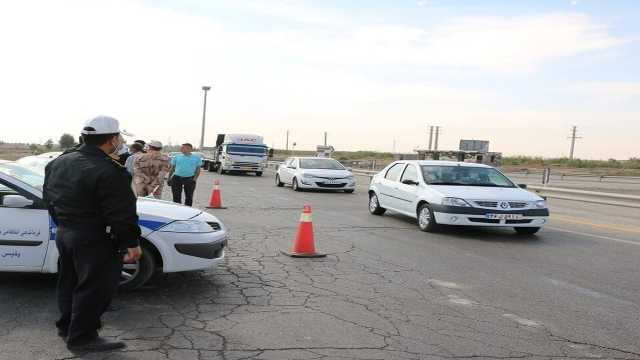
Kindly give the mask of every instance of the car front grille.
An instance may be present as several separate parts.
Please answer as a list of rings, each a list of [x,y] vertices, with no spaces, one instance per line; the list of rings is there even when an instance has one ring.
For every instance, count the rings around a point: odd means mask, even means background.
[[[519,219],[517,220],[506,220],[505,223],[508,224],[526,224],[531,223],[532,219]]]
[[[316,185],[320,187],[327,188],[340,188],[345,186],[347,184],[345,183],[338,183],[332,184],[330,183],[316,182]]]
[[[499,219],[495,219],[477,218],[468,218],[468,219],[470,222],[483,223],[500,224],[500,220]]]
[[[480,207],[487,208],[498,208],[499,202],[497,201],[474,201],[475,204]],[[529,203],[525,202],[508,201],[509,205],[509,208],[503,210],[518,209],[522,209],[527,207]]]
[[[475,201],[475,202],[478,206],[490,208],[495,208],[498,206],[498,202],[494,201]]]
[[[527,207],[528,204],[525,202],[509,202],[510,208],[515,209],[519,209]]]

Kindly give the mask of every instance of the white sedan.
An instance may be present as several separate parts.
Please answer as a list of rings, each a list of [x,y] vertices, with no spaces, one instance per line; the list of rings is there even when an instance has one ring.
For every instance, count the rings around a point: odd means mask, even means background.
[[[489,166],[480,164],[439,161],[398,161],[389,165],[373,178],[369,190],[369,211],[375,215],[381,215],[388,209],[417,219],[420,230],[429,232],[435,230],[438,224],[476,226],[513,227],[518,234],[534,234],[547,223],[549,213],[547,201],[515,184],[498,170]]]
[[[356,186],[355,180],[353,173],[336,160],[328,158],[304,157],[292,157],[285,160],[283,164],[279,166],[275,177],[277,186],[281,187],[290,183],[294,191],[299,191],[307,189],[342,190],[347,193],[353,193]]]
[[[121,288],[134,289],[143,285],[157,272],[175,272],[207,269],[217,266],[224,258],[224,249],[227,244],[228,229],[214,216],[200,210],[164,201],[138,197],[137,207],[143,252],[142,258],[135,264],[125,264],[121,277]],[[55,243],[56,227],[49,215],[42,198],[43,174],[33,171],[17,163],[0,160],[0,271],[57,273],[58,252]]]

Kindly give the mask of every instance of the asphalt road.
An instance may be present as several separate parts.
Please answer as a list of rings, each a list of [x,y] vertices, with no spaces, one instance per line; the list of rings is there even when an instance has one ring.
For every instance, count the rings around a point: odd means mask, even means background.
[[[371,216],[367,210],[366,186],[360,186],[355,194],[294,192],[289,188],[276,188],[270,173],[261,178],[250,176],[222,176],[205,173],[198,184],[196,207],[206,207],[214,177],[222,180],[223,202],[229,209],[211,211],[233,229],[225,265],[215,270],[163,276],[143,290],[119,295],[118,303],[123,309],[107,314],[103,334],[126,340],[129,344],[127,351],[85,357],[92,359],[367,359],[512,358],[541,359],[572,358],[640,359],[640,284],[638,280],[640,248],[640,210],[551,200],[552,218],[548,226],[536,236],[520,237],[508,230],[447,228],[436,234],[421,233],[412,220],[400,215]],[[54,276],[22,274],[1,274],[0,283],[0,359],[37,359],[74,358],[55,335]],[[312,206],[317,247],[330,255],[323,259],[291,259],[278,252],[291,246],[301,209],[306,203]]]

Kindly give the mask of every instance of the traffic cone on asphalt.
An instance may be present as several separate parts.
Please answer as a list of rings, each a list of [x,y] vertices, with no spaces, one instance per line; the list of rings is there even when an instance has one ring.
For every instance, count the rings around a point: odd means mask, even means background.
[[[302,212],[297,234],[290,252],[282,251],[283,254],[293,257],[307,258],[322,257],[326,256],[326,254],[317,253],[315,247],[312,221],[311,216],[311,208],[309,205],[305,205]]]
[[[214,179],[214,184],[211,197],[210,200],[209,206],[206,207],[209,209],[224,209],[226,208],[222,206],[222,202],[220,188],[220,181],[216,179],[215,181]]]

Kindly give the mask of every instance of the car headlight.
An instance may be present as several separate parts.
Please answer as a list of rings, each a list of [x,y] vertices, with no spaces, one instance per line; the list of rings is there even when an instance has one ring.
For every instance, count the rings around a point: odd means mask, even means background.
[[[540,200],[532,203],[532,206],[535,208],[541,209],[549,207],[546,200]]]
[[[205,222],[196,220],[177,220],[179,221],[174,221],[159,229],[158,231],[163,232],[188,233],[202,233],[211,232],[215,231],[213,227]]]
[[[471,207],[471,205],[463,199],[450,197],[446,197],[442,199],[442,205],[448,206],[467,207]]]
[[[315,176],[310,174],[304,174],[303,173],[302,178],[307,179],[311,179],[315,178]]]

